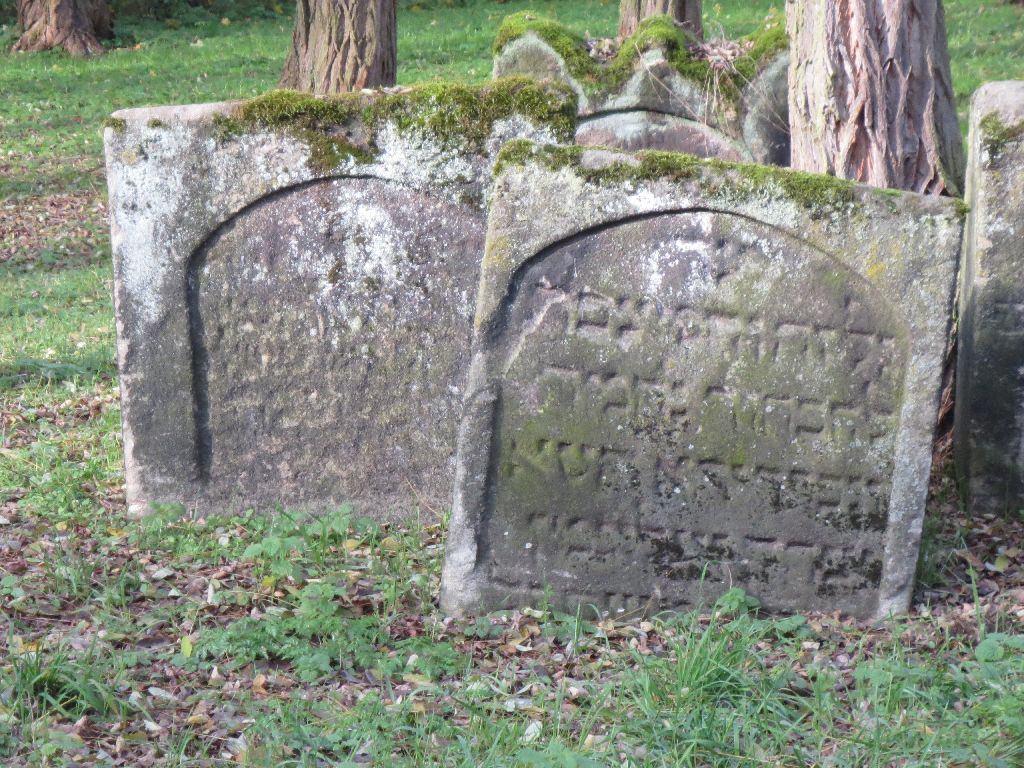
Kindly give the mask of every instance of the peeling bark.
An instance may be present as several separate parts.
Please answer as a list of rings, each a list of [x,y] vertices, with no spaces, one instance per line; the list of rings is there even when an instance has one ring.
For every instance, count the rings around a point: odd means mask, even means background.
[[[619,34],[620,38],[628,37],[635,33],[641,20],[648,17],[658,15],[667,15],[690,32],[698,41],[703,39],[702,14],[702,0],[621,0]]]
[[[321,95],[394,85],[397,66],[397,36],[396,0],[298,0],[292,45],[280,83],[284,87]]]
[[[787,29],[791,42],[789,93],[793,167],[808,171],[828,173],[878,186],[935,194],[961,194],[965,163],[953,92],[942,1],[930,0],[787,0]]]
[[[22,33],[12,50],[18,52],[41,51],[60,48],[73,55],[89,55],[103,53],[103,48],[99,40],[112,37],[112,16],[106,0],[17,0],[17,20]]]

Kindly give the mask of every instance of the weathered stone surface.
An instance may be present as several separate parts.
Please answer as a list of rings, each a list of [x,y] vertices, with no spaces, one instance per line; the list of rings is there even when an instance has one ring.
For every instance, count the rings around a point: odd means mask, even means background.
[[[755,162],[786,167],[790,166],[790,144],[788,98],[788,82],[789,52],[784,50],[745,87],[743,96],[742,139]]]
[[[709,74],[707,81],[687,79],[658,46],[638,54],[627,79],[602,81],[612,65],[591,61],[587,54],[557,48],[527,27],[521,35],[505,42],[494,57],[493,77],[526,76],[565,83],[576,93],[580,120],[575,143],[632,150],[649,149],[685,152],[704,157],[778,165],[789,164],[788,97],[788,51],[778,51],[759,63],[751,79],[735,92]],[[574,70],[566,57],[576,62],[586,60],[585,73]],[[536,20],[545,29],[554,22]],[[574,45],[568,37],[563,45]]]
[[[189,310],[191,314],[199,478],[206,501],[221,507],[282,503],[305,507],[343,498],[364,509],[406,507],[417,504],[416,495],[443,509],[451,487],[450,463],[459,413],[457,395],[466,364],[476,279],[483,246],[482,218],[476,209],[375,179],[328,180],[260,202],[232,219],[197,251],[189,267]]]
[[[622,113],[612,113],[581,120],[575,138],[577,144],[591,146],[601,146],[632,150],[648,149],[662,151],[683,152],[706,158],[717,158],[733,161],[749,161],[751,157],[743,145],[702,123],[656,112],[630,111]]]
[[[523,76],[541,80],[552,80],[569,83],[577,94],[578,98],[586,99],[585,90],[570,74],[561,55],[533,33],[528,33],[505,46],[496,56],[493,63],[492,76],[496,79],[512,76]],[[579,107],[584,108],[582,102]]]
[[[966,200],[970,208],[961,266],[960,317],[955,426],[955,451],[958,474],[972,512],[1017,513],[1024,505],[1024,278],[1024,81],[987,83],[976,92],[972,106]]]
[[[337,139],[243,124],[237,103],[120,111],[106,132],[125,457],[130,511],[141,515],[154,503],[181,503],[205,512],[245,509],[317,510],[353,501],[359,513],[385,518],[446,507],[450,501],[455,435],[483,242],[483,200],[493,156],[503,137],[526,133],[552,136],[549,129],[515,117],[494,124],[489,149],[461,148],[419,129],[399,130],[388,123],[375,126],[375,144],[363,153]]]
[[[521,164],[506,162],[492,204],[477,313],[474,353],[460,435],[455,501],[442,587],[442,606],[453,613],[538,602],[546,593],[563,610],[592,604],[610,612],[693,606],[733,585],[743,586],[773,610],[841,610],[860,616],[883,615],[908,605],[925,502],[942,359],[948,331],[961,215],[953,201],[890,193],[782,171],[681,159],[675,167],[661,158],[660,178],[646,178],[645,161],[613,154],[546,150]]]
[[[675,116],[690,120],[704,123],[716,129],[727,130],[735,116],[731,105],[719,104],[722,108],[718,109],[702,83],[697,83],[684,78],[666,58],[662,50],[656,48],[645,52],[637,60],[634,73],[622,86],[603,92],[599,91],[578,99],[581,115],[598,115],[633,110],[638,110]]]

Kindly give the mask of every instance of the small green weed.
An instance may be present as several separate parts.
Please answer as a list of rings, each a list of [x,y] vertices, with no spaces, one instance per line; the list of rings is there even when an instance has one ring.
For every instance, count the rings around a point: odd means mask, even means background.
[[[28,722],[46,715],[54,714],[74,721],[86,714],[93,717],[122,716],[128,709],[116,690],[116,677],[109,661],[91,649],[79,657],[74,657],[64,645],[59,645],[49,649],[20,649],[10,655],[10,668],[0,671],[0,678],[10,690],[11,709],[17,721]],[[8,637],[8,648],[15,644],[13,637]]]
[[[280,599],[259,618],[244,618],[225,627],[204,632],[196,660],[219,660],[236,667],[262,660],[284,660],[293,664],[300,679],[311,681],[340,670],[354,671],[373,670],[379,678],[389,678],[401,672],[431,676],[449,674],[465,665],[465,658],[447,646],[424,642],[419,638],[393,639],[388,626],[398,612],[425,604],[433,581],[409,554],[419,537],[384,535],[381,526],[372,520],[351,520],[351,510],[346,507],[317,519],[295,518],[284,515],[243,551],[242,558],[252,558],[265,584],[275,587]]]
[[[751,650],[764,639],[767,625],[751,618],[744,610],[743,592],[731,590],[716,608],[721,615],[740,613],[728,622],[713,621],[704,627],[695,615],[669,618],[664,628],[672,632],[667,658],[638,662],[636,672],[625,672],[620,690],[626,708],[634,710],[638,716],[623,723],[618,729],[632,744],[645,745],[669,765],[728,765],[735,757],[756,755],[760,749],[765,755],[782,754],[796,719],[785,694],[787,669],[782,667],[771,668]]]

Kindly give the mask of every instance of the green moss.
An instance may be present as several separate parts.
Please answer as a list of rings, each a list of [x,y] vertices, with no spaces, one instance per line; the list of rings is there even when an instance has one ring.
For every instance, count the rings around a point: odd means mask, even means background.
[[[369,163],[374,159],[376,154],[350,141],[343,137],[328,135],[315,130],[300,130],[295,132],[296,136],[306,142],[310,147],[310,155],[309,164],[311,168],[323,172],[332,170],[340,166],[344,161],[353,160],[358,163]]]
[[[992,155],[999,154],[1007,144],[1024,138],[1024,121],[1009,126],[1003,122],[998,113],[992,112],[983,117],[979,124],[982,131],[982,140],[984,148]]]
[[[768,16],[762,27],[753,33],[742,38],[741,41],[750,42],[751,47],[747,54],[735,62],[735,77],[741,85],[752,79],[759,69],[775,57],[778,53],[789,48],[789,39],[784,26],[784,19],[776,13]]]
[[[499,54],[510,42],[532,32],[549,45],[561,56],[573,77],[585,84],[597,85],[598,65],[590,56],[583,38],[555,21],[531,11],[527,10],[507,16],[500,25],[494,45],[494,54]]]
[[[495,175],[499,174],[510,166],[532,163],[554,170],[571,167],[576,174],[594,183],[620,183],[639,180],[664,179],[675,181],[691,180],[699,177],[701,165],[709,163],[689,154],[655,151],[643,151],[627,154],[617,150],[608,150],[622,156],[623,160],[600,168],[585,168],[580,165],[580,160],[584,153],[600,148],[576,145],[570,146],[538,146],[527,140],[515,140],[506,143],[499,154],[495,166]]]
[[[526,139],[514,139],[505,143],[499,152],[494,169],[494,175],[497,176],[510,167],[523,166],[529,163],[536,156],[542,152],[543,148]]]
[[[274,128],[297,128],[324,130],[347,124],[360,115],[363,107],[363,95],[359,93],[342,94],[328,98],[324,98],[289,90],[274,90],[242,103],[239,113],[239,118],[243,124]]]
[[[360,146],[345,135],[345,130],[361,113],[363,106],[361,94],[347,94],[327,99],[288,90],[272,91],[244,102],[235,117],[217,115],[214,120],[219,138],[226,139],[257,127],[280,130],[294,136],[310,146],[309,166],[315,170],[322,172],[333,170],[346,161],[370,162],[374,155],[368,148]]]
[[[154,129],[158,129],[167,127],[164,122],[156,118],[152,118],[147,121],[147,127]]]
[[[428,133],[448,145],[468,146],[473,149],[482,150],[497,121],[520,115],[537,124],[549,127],[558,141],[570,141],[576,132],[576,98],[568,87],[555,84],[542,84],[527,78],[506,78],[481,86],[473,86],[457,83],[432,83],[420,86],[403,93],[384,96],[367,107],[365,117],[367,124],[375,128],[389,122],[401,130],[417,129]]]
[[[103,127],[113,129],[116,133],[123,134],[127,129],[127,122],[121,118],[109,117],[103,121]]]
[[[526,140],[508,142],[499,154],[495,171],[496,175],[511,166],[533,163],[554,170],[571,167],[576,174],[590,182],[601,184],[660,179],[676,182],[699,181],[705,184],[715,184],[712,193],[747,196],[764,195],[784,197],[806,208],[815,209],[838,208],[853,202],[855,186],[852,182],[830,176],[801,172],[783,168],[699,158],[689,154],[655,151],[642,151],[630,154],[619,153],[623,159],[600,168],[584,168],[579,164],[582,153],[595,148],[578,146],[562,147],[539,147]],[[720,171],[713,182],[705,178],[707,170]]]
[[[227,140],[235,136],[245,132],[246,126],[237,118],[227,115],[218,113],[213,115],[214,134],[218,140]]]
[[[217,115],[214,120],[218,136],[224,139],[258,127],[284,131],[308,143],[312,149],[310,164],[318,170],[330,170],[350,159],[360,162],[371,162],[377,153],[376,138],[383,125],[392,124],[400,131],[420,131],[431,135],[446,147],[482,151],[497,121],[519,115],[539,125],[548,126],[558,141],[569,141],[575,133],[576,107],[575,96],[567,86],[540,83],[524,78],[507,78],[481,86],[439,82],[422,85],[399,93],[381,95],[357,93],[325,98],[284,90],[273,91],[243,103],[235,117]],[[359,134],[358,142],[351,134]]]
[[[510,42],[531,32],[551,46],[562,58],[571,76],[589,93],[617,90],[634,74],[637,60],[647,51],[658,48],[664,51],[666,58],[683,77],[706,88],[713,83],[722,97],[732,102],[737,100],[743,86],[752,79],[762,65],[779,51],[788,48],[788,39],[780,19],[771,15],[760,30],[742,39],[751,43],[749,52],[735,61],[733,71],[714,71],[705,60],[693,58],[689,51],[690,38],[666,16],[649,17],[641,22],[635,34],[623,41],[616,56],[609,63],[599,63],[590,56],[583,38],[575,34],[556,22],[531,11],[524,11],[506,17],[499,30],[494,46],[495,53],[500,53]]]
[[[691,58],[687,45],[689,41],[683,32],[674,25],[668,16],[659,16],[643,20],[635,34],[623,42],[615,58],[607,67],[614,83],[619,86],[631,77],[635,70],[637,61],[645,52],[657,48],[661,49],[670,63],[685,79],[706,87],[716,79],[715,73],[705,60]],[[730,101],[735,101],[740,93],[729,77],[722,76],[717,78],[721,84],[720,93]]]
[[[806,207],[840,207],[854,201],[855,186],[853,182],[827,175],[810,173],[772,166],[711,161],[720,168],[736,171],[742,180],[742,187],[744,191],[755,193],[773,187],[781,189],[788,198]]]

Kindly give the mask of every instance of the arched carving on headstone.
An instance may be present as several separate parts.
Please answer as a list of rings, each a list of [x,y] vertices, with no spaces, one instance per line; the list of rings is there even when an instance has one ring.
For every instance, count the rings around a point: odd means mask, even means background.
[[[483,236],[483,217],[480,210],[372,177],[318,180],[268,196],[230,218],[194,253],[186,272],[196,434],[196,472],[205,500],[217,506],[287,503],[306,510],[352,501],[384,506],[436,506],[448,503],[462,373],[468,357],[474,300]]]
[[[491,388],[489,467],[477,498],[477,561],[483,602],[537,602],[548,588],[558,605],[590,604],[617,611],[693,606],[734,585],[743,586],[773,610],[843,609],[866,616],[875,611],[882,575],[893,465],[909,346],[907,327],[880,292],[848,266],[779,228],[738,215],[706,209],[647,214],[598,226],[549,247],[519,267],[480,347]]]

